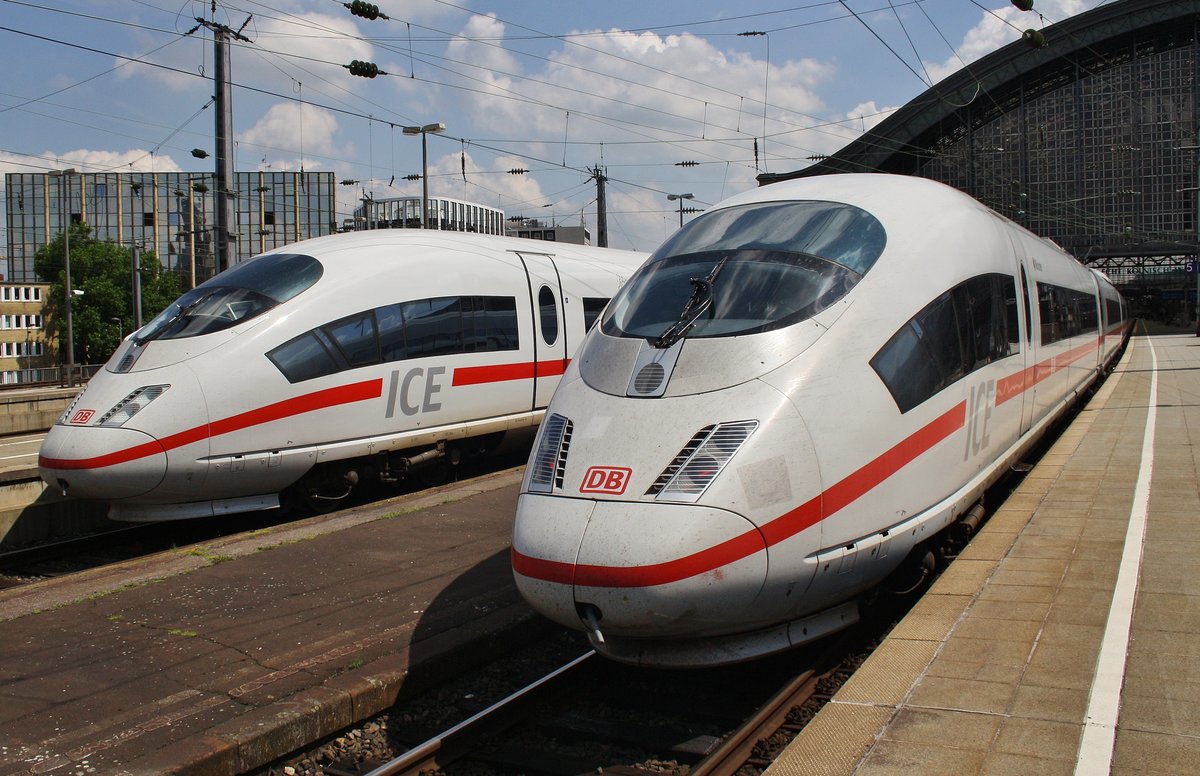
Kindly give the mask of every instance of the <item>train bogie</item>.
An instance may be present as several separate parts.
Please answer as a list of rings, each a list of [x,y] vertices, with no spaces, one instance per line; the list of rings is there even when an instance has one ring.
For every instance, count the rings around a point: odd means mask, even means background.
[[[589,633],[598,650],[618,660],[672,666],[728,662],[787,648],[844,627],[857,618],[858,599],[912,558],[924,558],[954,524],[973,526],[982,494],[1101,371],[1127,331],[1119,295],[1102,277],[953,189],[923,179],[851,174],[778,184],[737,196],[700,216],[661,247],[615,298],[552,402],[527,471],[514,529],[513,564],[519,588],[536,609]]]

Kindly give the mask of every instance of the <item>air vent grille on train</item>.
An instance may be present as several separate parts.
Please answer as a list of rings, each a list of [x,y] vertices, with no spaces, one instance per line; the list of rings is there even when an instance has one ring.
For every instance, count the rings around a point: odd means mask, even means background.
[[[538,447],[530,466],[529,489],[532,492],[550,493],[555,487],[562,488],[565,468],[574,423],[562,415],[553,414],[544,420]]]
[[[718,424],[701,429],[675,457],[646,493],[660,500],[696,502],[758,426],[758,421],[749,420]]]
[[[661,364],[656,362],[651,362],[643,366],[635,376],[634,385],[634,392],[640,394],[655,394],[660,392],[660,388],[666,376],[665,370]]]

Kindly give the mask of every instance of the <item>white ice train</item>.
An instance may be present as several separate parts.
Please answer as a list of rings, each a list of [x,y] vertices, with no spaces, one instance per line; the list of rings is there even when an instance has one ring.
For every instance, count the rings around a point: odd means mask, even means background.
[[[622,282],[645,260],[645,254],[485,235],[413,230],[383,230],[334,235],[292,244],[242,263],[188,292],[124,342],[48,433],[38,457],[42,479],[70,496],[110,502],[109,516],[125,520],[175,519],[278,507],[281,492],[296,493],[315,506],[335,505],[359,480],[396,480],[417,465],[494,445],[507,434],[530,441],[553,391],[587,329]]]
[[[925,557],[936,537],[957,521],[977,521],[981,495],[1115,358],[1129,330],[1124,300],[1103,276],[956,190],[921,178],[859,174],[802,179],[749,191],[713,207],[670,238],[617,294],[565,375],[547,411],[523,481],[514,528],[512,560],[519,591],[537,610],[561,624],[587,631],[597,651],[621,662],[663,666],[713,665],[748,659],[816,639],[856,621],[863,596],[910,557]]]

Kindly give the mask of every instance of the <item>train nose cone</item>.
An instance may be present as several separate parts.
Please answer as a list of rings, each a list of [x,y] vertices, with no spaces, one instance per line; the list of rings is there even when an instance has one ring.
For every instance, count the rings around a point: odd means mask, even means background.
[[[151,491],[163,480],[166,470],[166,455],[160,443],[148,434],[133,429],[56,425],[48,432],[39,454],[39,469],[41,477],[50,487],[64,491],[69,496],[85,499],[109,500],[135,497]]]
[[[519,591],[541,613],[562,624],[579,628],[581,619],[596,614],[602,635],[656,638],[723,632],[749,609],[766,581],[767,555],[765,540],[755,525],[734,512],[696,505],[581,500],[523,494],[519,501],[513,541],[514,568]]]

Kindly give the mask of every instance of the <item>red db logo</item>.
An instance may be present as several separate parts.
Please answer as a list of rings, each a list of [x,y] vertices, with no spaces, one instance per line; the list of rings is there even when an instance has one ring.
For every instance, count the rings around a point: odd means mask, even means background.
[[[70,423],[75,424],[85,424],[89,422],[94,415],[94,410],[88,409],[81,409],[72,416]]]
[[[614,495],[620,495],[625,491],[632,470],[626,467],[594,466],[588,469],[579,490],[582,493],[602,493]]]

